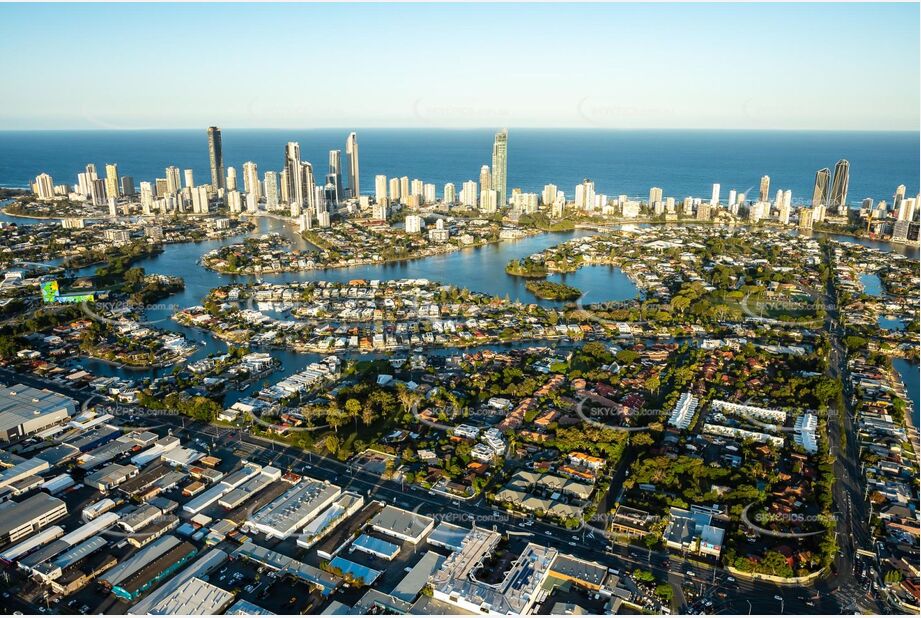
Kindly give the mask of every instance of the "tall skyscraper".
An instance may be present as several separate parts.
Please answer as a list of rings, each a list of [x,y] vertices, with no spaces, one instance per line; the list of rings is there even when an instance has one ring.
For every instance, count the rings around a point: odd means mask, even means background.
[[[471,179],[463,183],[460,199],[463,206],[470,208],[476,208],[478,204],[478,198],[477,183]]]
[[[767,202],[769,200],[770,184],[770,178],[767,174],[761,177],[760,188],[759,201],[763,202]]]
[[[712,192],[711,196],[710,205],[715,207],[719,205],[720,193],[720,183],[714,183],[712,188]]]
[[[134,181],[132,176],[122,176],[120,184],[121,186],[121,194],[125,196],[133,196],[135,193],[135,188]]]
[[[146,181],[140,183],[140,198],[143,214],[149,217],[152,213],[152,209],[154,205],[154,189],[151,183]]]
[[[448,183],[444,184],[443,195],[443,202],[447,205],[453,205],[456,201],[456,189],[454,183]]]
[[[278,185],[277,174],[273,171],[266,171],[264,177],[264,187],[266,202],[266,210],[271,211],[277,209],[279,204]]]
[[[545,185],[541,195],[542,199],[542,204],[545,206],[549,206],[553,204],[556,200],[558,189],[557,185],[551,184]]]
[[[504,208],[507,204],[507,153],[508,131],[506,128],[496,133],[493,147],[492,160],[492,187],[497,193],[497,205]]]
[[[48,173],[42,173],[36,177],[33,186],[34,194],[41,200],[50,200],[54,198],[53,179]]]
[[[175,166],[171,166],[166,169],[167,193],[171,195],[179,194],[181,188],[180,169]]]
[[[895,192],[893,199],[893,212],[898,213],[900,204],[905,197],[906,192],[906,188],[904,184],[898,186]]]
[[[386,175],[375,175],[375,202],[381,203],[387,199],[387,179]]]
[[[185,187],[190,188],[195,187],[194,180],[194,174],[192,169],[184,169],[184,177]]]
[[[299,143],[295,142],[290,142],[286,145],[285,154],[284,175],[282,192],[287,201],[293,216],[298,216],[304,204],[303,187],[303,169],[301,164]]]
[[[489,166],[483,165],[480,172],[480,191],[487,191],[491,189],[492,185],[491,174]]]
[[[830,170],[827,168],[822,168],[816,172],[813,195],[811,206],[828,205],[828,195],[830,174]]]
[[[316,197],[315,186],[316,186],[313,168],[311,163],[302,161],[300,166],[301,168],[301,178],[302,186],[301,193],[303,197],[303,203],[305,208],[318,211],[319,205]]]
[[[243,174],[244,188],[248,195],[253,195],[255,200],[258,201],[261,197],[261,189],[257,166],[256,162],[248,161],[243,164]]]
[[[341,152],[340,150],[331,150],[329,153],[329,162],[328,183],[332,178],[335,185],[337,199],[341,199],[345,195],[343,190],[342,177]]]
[[[898,221],[909,221],[913,220],[916,203],[914,198],[903,198],[900,202],[898,210],[896,212]]]
[[[392,203],[398,203],[401,198],[401,188],[400,179],[394,177],[389,180],[389,198]]]
[[[663,192],[661,188],[657,187],[653,187],[650,189],[648,205],[652,206],[658,202],[662,201]]]
[[[839,215],[844,215],[847,211],[847,198],[849,179],[849,161],[842,159],[836,163],[835,170],[830,199],[828,206],[837,209]]]
[[[105,182],[107,195],[108,197],[117,198],[120,193],[118,169],[117,164],[105,164],[106,175]]]
[[[348,172],[349,192],[349,197],[357,199],[360,194],[359,171],[359,152],[356,132],[351,132],[346,141],[346,154],[348,158],[349,168]]]
[[[237,191],[238,189],[237,176],[235,167],[231,166],[227,168],[226,175],[226,189],[229,191]]]
[[[207,129],[211,175],[211,183],[212,187],[215,192],[225,187],[225,176],[222,149],[222,141],[220,128],[213,126]]]

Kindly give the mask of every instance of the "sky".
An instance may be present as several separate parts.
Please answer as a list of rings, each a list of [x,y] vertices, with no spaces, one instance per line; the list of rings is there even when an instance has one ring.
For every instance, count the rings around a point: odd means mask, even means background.
[[[219,4],[0,4],[0,129],[134,129],[222,127],[234,128],[429,127],[554,127],[827,130],[919,130],[919,3],[721,4]]]

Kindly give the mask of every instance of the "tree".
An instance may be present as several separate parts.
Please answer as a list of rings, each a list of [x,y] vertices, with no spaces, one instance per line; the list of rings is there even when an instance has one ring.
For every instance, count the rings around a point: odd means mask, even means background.
[[[405,413],[408,414],[415,411],[415,409],[421,398],[418,394],[405,388],[401,388],[398,393],[398,397]]]
[[[326,436],[325,440],[325,444],[327,451],[331,454],[335,455],[339,450],[340,446],[340,442],[338,438],[334,433],[331,433]]]
[[[338,406],[335,402],[332,402],[326,413],[326,421],[336,432],[346,419],[346,415]]]
[[[361,403],[357,399],[349,398],[346,402],[345,407],[346,415],[350,418],[354,419],[357,428],[357,420],[361,413],[362,409]]]

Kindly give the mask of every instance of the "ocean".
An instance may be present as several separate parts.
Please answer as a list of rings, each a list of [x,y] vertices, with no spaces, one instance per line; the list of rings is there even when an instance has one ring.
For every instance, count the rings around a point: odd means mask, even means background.
[[[538,193],[546,183],[556,184],[570,196],[584,178],[594,179],[597,193],[646,197],[651,186],[661,187],[666,195],[681,199],[688,195],[709,198],[712,183],[721,183],[723,200],[733,188],[755,199],[762,174],[771,176],[771,197],[778,188],[792,189],[794,202],[811,199],[815,170],[825,167],[832,169],[841,157],[850,160],[849,201],[856,206],[865,197],[891,202],[896,186],[906,184],[908,196],[919,192],[919,135],[911,132],[837,132],[637,130],[558,130],[510,129],[508,152],[508,187]],[[193,169],[196,183],[210,182],[207,141],[205,127],[198,130],[132,131],[0,131],[0,186],[26,187],[37,174],[47,171],[57,183],[76,184],[76,174],[92,161],[103,176],[105,163],[118,163],[120,174],[132,176],[136,182],[163,177],[167,165]],[[374,175],[407,176],[436,184],[439,196],[445,183],[478,180],[481,165],[491,165],[493,130],[358,129],[362,194],[374,193]],[[270,130],[224,129],[223,140],[225,166],[235,166],[241,187],[243,162],[256,161],[260,172],[281,169],[285,142],[299,141],[303,159],[312,162],[318,179],[327,172],[329,149],[343,149],[348,130]]]

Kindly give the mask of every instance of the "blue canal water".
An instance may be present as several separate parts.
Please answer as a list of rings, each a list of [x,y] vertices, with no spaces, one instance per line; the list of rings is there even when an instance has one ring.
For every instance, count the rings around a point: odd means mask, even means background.
[[[921,366],[917,363],[910,362],[904,359],[896,358],[893,362],[894,367],[900,375],[912,404],[912,415],[913,423],[915,428],[921,428]]]
[[[622,130],[559,130],[511,129],[508,152],[508,187],[537,192],[547,183],[555,183],[570,196],[583,177],[595,180],[597,192],[612,195],[648,196],[650,186],[662,187],[666,195],[710,197],[711,183],[721,183],[724,198],[733,188],[753,198],[763,174],[771,177],[772,196],[776,188],[792,189],[794,201],[810,199],[815,171],[844,158],[851,162],[849,201],[856,204],[865,197],[890,201],[897,185],[906,184],[908,196],[919,192],[919,136],[910,132],[853,132]],[[102,175],[104,163],[118,163],[120,174],[132,176],[136,182],[162,177],[168,165],[194,169],[196,183],[210,181],[206,133],[202,130],[148,131],[0,131],[0,186],[25,187],[40,172],[48,172],[58,182],[76,183],[76,174],[92,161]],[[493,130],[359,129],[363,194],[373,192],[375,174],[416,177],[436,184],[440,195],[443,183],[478,179],[481,165],[490,164]],[[235,166],[242,183],[242,163],[256,161],[261,172],[281,169],[285,142],[299,141],[303,159],[313,162],[318,177],[326,173],[329,149],[343,149],[348,130],[267,130],[223,129],[224,166]]]
[[[878,297],[882,295],[882,283],[880,279],[876,274],[862,274],[859,278],[864,289],[864,293],[868,295]]]

